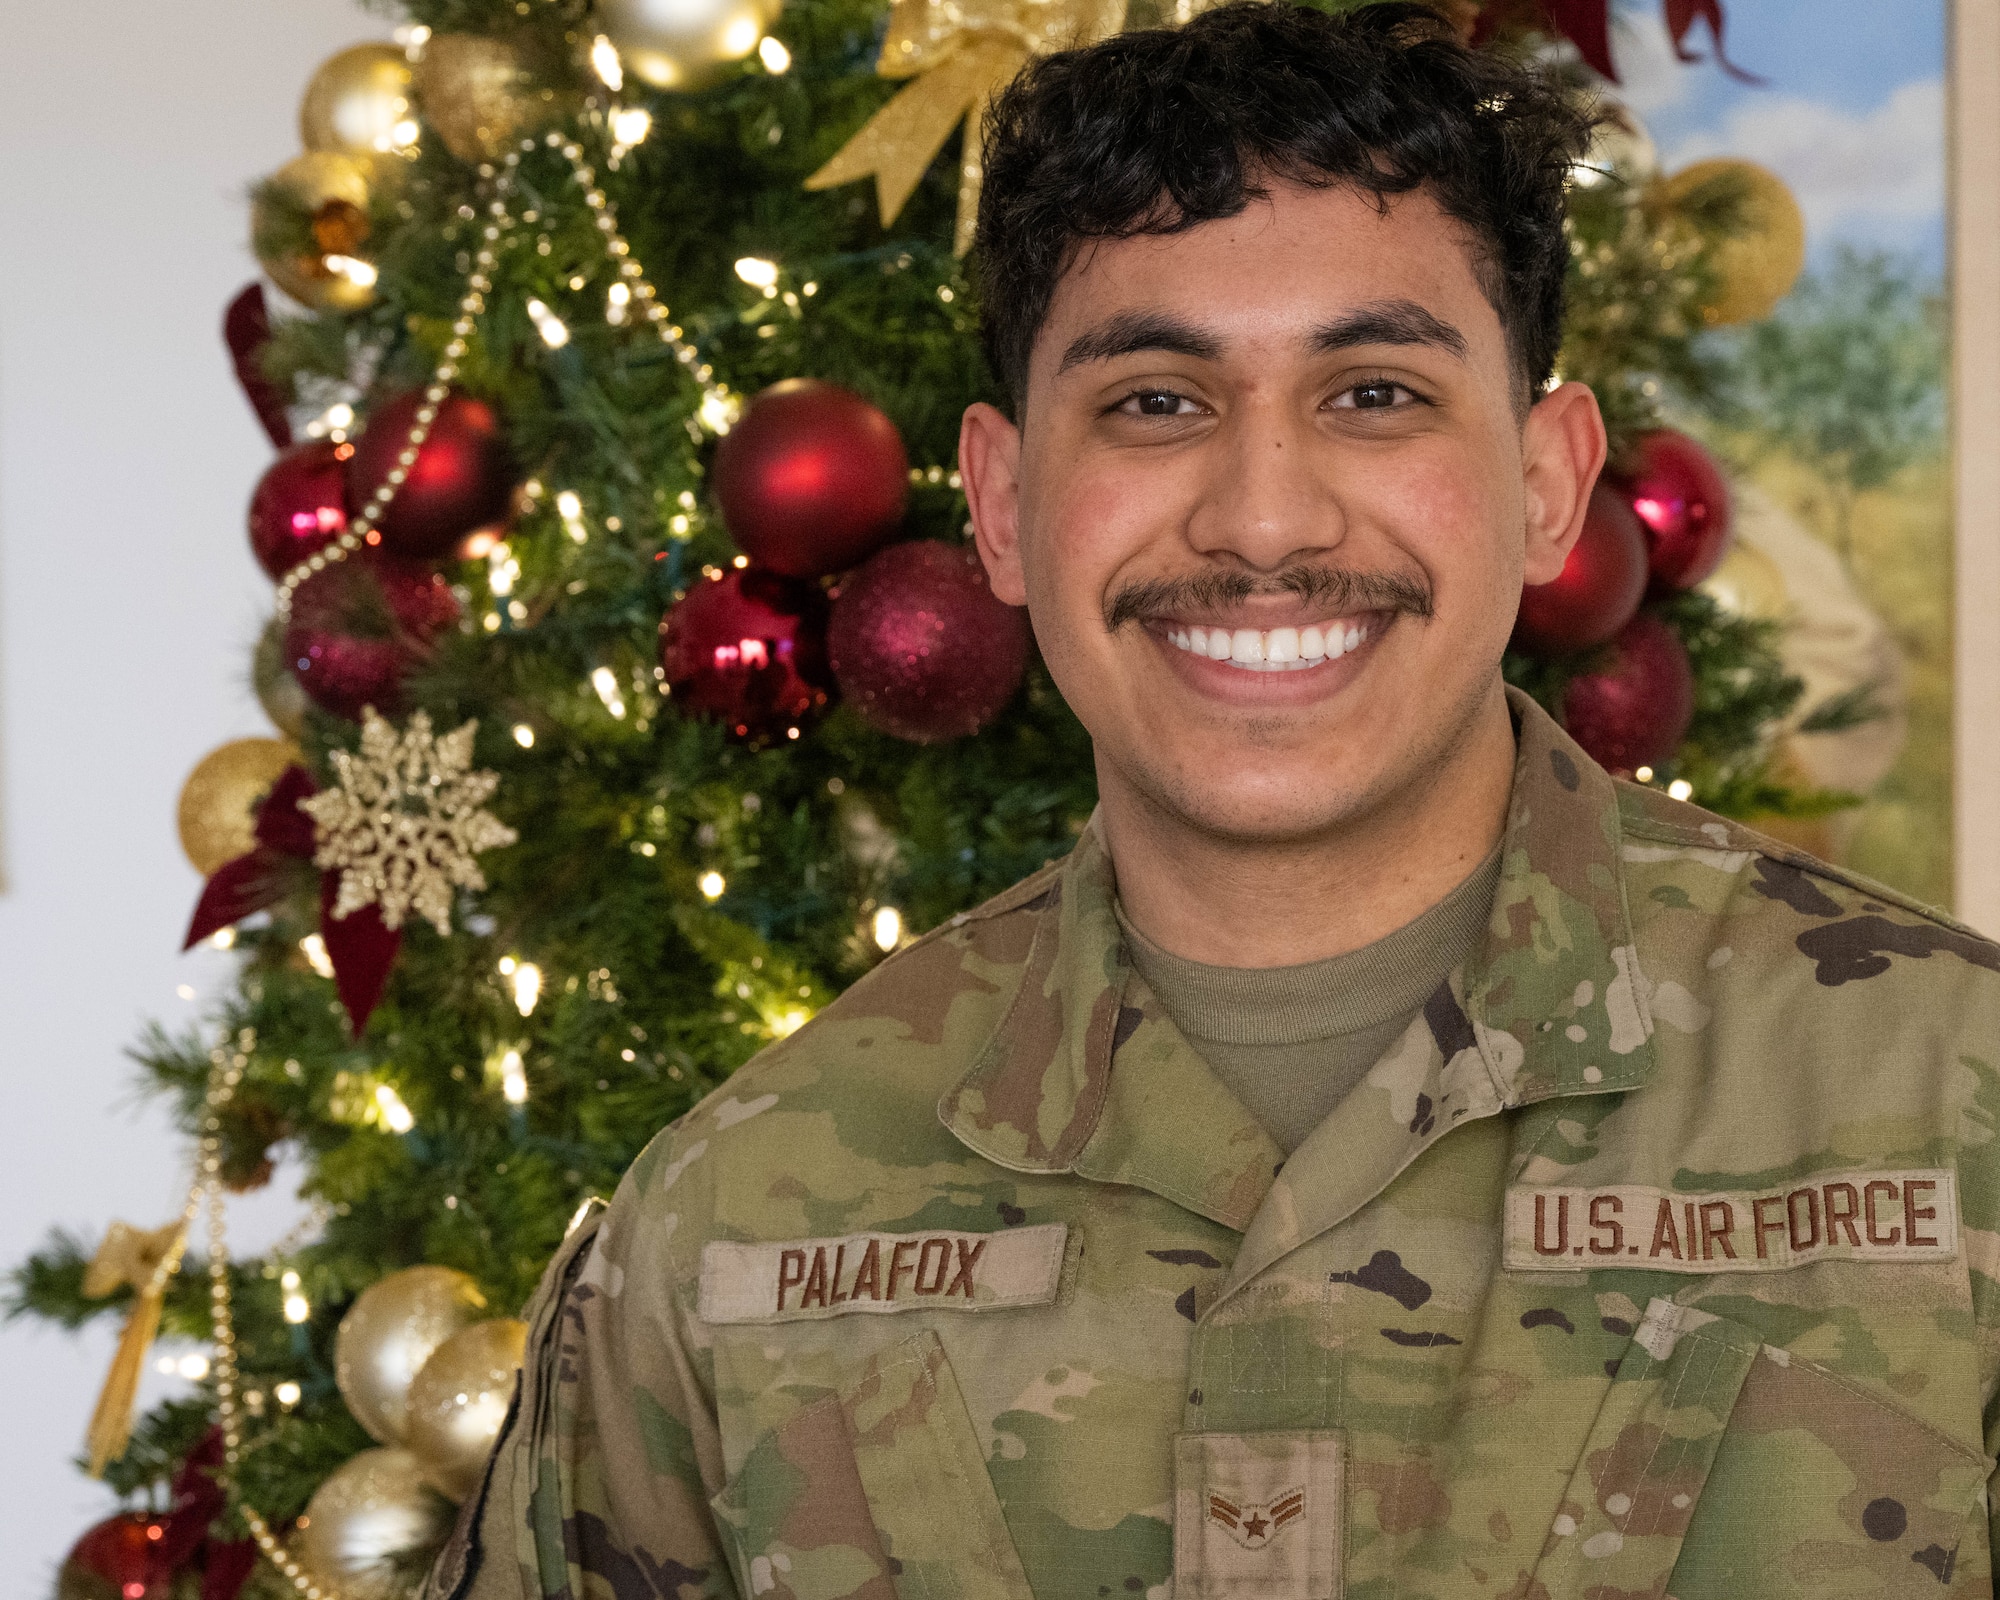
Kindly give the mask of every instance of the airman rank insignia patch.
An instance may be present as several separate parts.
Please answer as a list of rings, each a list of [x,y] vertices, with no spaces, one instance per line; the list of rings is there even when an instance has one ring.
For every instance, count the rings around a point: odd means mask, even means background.
[[[1059,1289],[1068,1225],[1056,1223],[978,1233],[939,1230],[906,1234],[870,1233],[767,1243],[709,1242],[703,1248],[699,1301],[699,1317],[709,1324],[771,1323],[851,1314],[930,1310],[980,1311],[1052,1303]]]
[[[1618,1266],[1694,1274],[1783,1270],[1821,1260],[1898,1263],[1953,1260],[1959,1251],[1955,1174],[1946,1169],[1822,1173],[1762,1189],[1683,1192],[1633,1185],[1590,1187],[1511,1186],[1506,1196],[1505,1265],[1511,1270],[1584,1271]]]

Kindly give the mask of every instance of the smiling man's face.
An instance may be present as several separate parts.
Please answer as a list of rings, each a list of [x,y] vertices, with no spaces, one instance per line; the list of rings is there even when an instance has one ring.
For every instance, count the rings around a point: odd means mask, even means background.
[[[1501,322],[1477,282],[1465,233],[1421,190],[1382,206],[1353,190],[1272,183],[1269,199],[1175,235],[1144,235],[1087,246],[1059,282],[1032,353],[1019,431],[985,407],[969,413],[961,451],[980,544],[998,595],[1026,606],[1055,682],[1092,736],[1106,801],[1125,796],[1223,840],[1304,842],[1450,777],[1469,730],[1504,714],[1498,670],[1523,581],[1546,582],[1560,570],[1603,446],[1588,391],[1561,388],[1526,414]]]

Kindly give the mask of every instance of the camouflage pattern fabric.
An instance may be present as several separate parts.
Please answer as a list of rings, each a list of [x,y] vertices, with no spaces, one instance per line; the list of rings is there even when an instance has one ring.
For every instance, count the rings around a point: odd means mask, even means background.
[[[1288,1161],[1153,1003],[1122,954],[1110,866],[1093,832],[1068,858],[899,954],[660,1136],[548,1271],[514,1420],[430,1583],[432,1600],[751,1600],[1006,1600],[1260,1596],[1260,1600],[1767,1600],[1991,1594],[1989,1428],[2000,1358],[2000,949],[1928,911],[1651,790],[1613,782],[1531,704],[1517,698],[1518,761],[1498,891],[1482,947]]]

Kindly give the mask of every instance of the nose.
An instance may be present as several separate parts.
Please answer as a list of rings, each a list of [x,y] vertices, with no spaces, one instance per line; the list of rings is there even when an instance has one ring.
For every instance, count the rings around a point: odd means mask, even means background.
[[[1211,455],[1206,481],[1187,522],[1186,535],[1193,550],[1212,559],[1267,571],[1337,549],[1347,534],[1344,515],[1315,448],[1319,438],[1311,423],[1275,398],[1239,404],[1225,419]]]

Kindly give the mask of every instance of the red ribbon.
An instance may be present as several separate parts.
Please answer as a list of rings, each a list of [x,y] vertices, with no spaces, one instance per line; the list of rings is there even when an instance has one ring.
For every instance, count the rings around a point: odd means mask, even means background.
[[[250,283],[230,303],[225,314],[223,331],[237,378],[258,418],[275,448],[284,449],[294,441],[286,411],[283,392],[264,372],[260,359],[271,338],[268,312],[261,284]]]
[[[1486,44],[1507,22],[1522,21],[1570,40],[1587,66],[1611,83],[1620,82],[1610,47],[1610,0],[1493,0],[1484,7],[1473,29],[1473,43]],[[1723,50],[1724,14],[1721,0],[1662,0],[1664,22],[1678,58],[1687,63],[1705,59],[1687,47],[1686,40],[1698,21],[1706,23],[1713,39],[1715,60],[1731,76],[1751,85],[1766,82],[1729,62]]]
[[[183,949],[191,948],[200,941],[283,898],[294,876],[291,863],[312,858],[316,844],[312,819],[299,809],[298,802],[318,791],[308,771],[296,763],[282,772],[258,809],[254,829],[257,842],[252,850],[224,864],[208,879],[193,914]],[[332,915],[339,875],[328,871],[320,879],[320,932],[352,1030],[357,1037],[380,1000],[400,946],[400,931],[387,928],[375,906],[362,907],[337,920]]]

